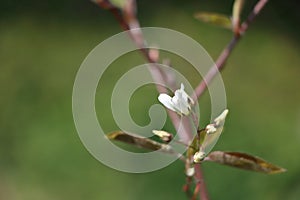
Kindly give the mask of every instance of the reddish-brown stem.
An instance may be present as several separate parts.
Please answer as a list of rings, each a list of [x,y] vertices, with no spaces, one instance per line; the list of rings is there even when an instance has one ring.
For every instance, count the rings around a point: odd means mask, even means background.
[[[124,20],[121,14],[119,9],[115,7],[111,7],[113,8],[109,9],[112,14],[113,14],[115,18],[119,23],[119,24],[123,30],[129,30],[129,26],[128,25]]]
[[[109,10],[114,16],[117,21],[124,31],[128,31],[129,36],[137,46],[139,48],[138,49],[145,58],[150,65],[149,67],[149,71],[150,71],[156,83],[160,83],[163,84],[167,85],[169,83],[166,83],[167,77],[164,72],[161,68],[157,66],[157,64],[156,60],[152,59],[148,51],[141,41],[143,41],[142,35],[141,34],[137,35],[132,34],[130,25],[128,24],[120,10],[120,9],[114,6],[107,1],[103,0],[105,1],[99,1],[102,2],[97,4],[101,7],[103,7],[103,2],[105,2],[105,8]],[[188,122],[188,118],[184,117],[183,116],[182,121],[175,112],[168,110],[167,111],[169,116],[177,131],[179,130],[180,135],[183,142],[187,143],[191,140],[192,136],[190,132],[190,128],[186,125]],[[158,84],[156,84],[156,87],[159,93],[167,93],[167,92],[166,88]],[[131,15],[131,17],[130,15],[131,20],[135,20],[137,21],[133,21],[133,24],[138,27],[138,21]],[[180,123],[182,123],[181,128],[180,130]],[[106,5],[109,4],[109,6]]]
[[[227,45],[218,58],[215,64],[216,65],[211,67],[211,68],[204,78],[200,83],[195,89],[194,94],[192,97],[194,101],[200,98],[203,94],[207,88],[207,86],[219,72],[223,69],[225,65],[227,60],[231,54],[231,53],[239,41],[242,37],[243,34],[248,30],[249,26],[254,20],[255,18],[260,12],[268,1],[269,0],[260,0],[255,6],[253,10],[249,15],[245,22],[242,23],[239,30],[239,34],[235,34],[234,36],[228,45]]]
[[[243,22],[239,28],[239,32],[235,33],[233,38],[230,42],[221,53],[214,66],[211,67],[211,68],[204,78],[196,88],[192,97],[194,101],[197,101],[203,94],[207,88],[207,86],[219,72],[219,71],[223,69],[229,56],[242,36],[247,30],[249,26],[260,12],[265,5],[269,0],[259,0],[245,22]],[[166,77],[163,71],[157,66],[156,61],[152,59],[147,50],[141,43],[143,38],[138,38],[130,32],[131,28],[118,8],[114,6],[107,0],[103,0],[98,2],[99,6],[109,9],[119,23],[123,30],[129,31],[129,35],[138,47],[140,51],[146,59],[151,64],[149,69],[152,74],[153,78],[159,83],[165,83]],[[194,177],[197,183],[194,192],[192,199],[196,199],[198,193],[201,200],[208,200],[208,194],[201,169],[199,164],[195,164],[195,173]],[[180,123],[180,119],[174,112],[167,110],[168,113],[174,125],[177,130]],[[189,142],[192,139],[191,134],[188,130],[184,130],[185,134],[183,134],[185,142]],[[161,93],[167,90],[163,87],[157,85],[157,90]],[[184,119],[183,125],[186,125],[187,119]],[[136,23],[138,24],[138,20]]]
[[[197,183],[195,187],[193,195],[191,199],[192,200],[197,200],[197,197],[200,190],[200,185]]]
[[[241,38],[244,33],[248,30],[249,26],[264,7],[268,1],[269,0],[260,0],[255,6],[251,13],[249,15],[245,22],[242,23],[239,29],[239,30],[238,34],[234,34],[234,37],[221,53],[217,60],[216,61],[215,66],[212,66],[211,68],[204,78],[200,83],[195,89],[192,97],[194,101],[197,101],[203,94],[207,88],[207,86],[219,72],[220,71],[224,68],[227,60],[231,54],[231,53]],[[196,164],[198,165],[195,165],[195,178],[199,180],[197,183],[194,193],[194,196],[198,191],[198,186],[199,188],[199,196],[201,200],[208,200],[208,194],[204,180],[201,168],[200,169],[200,164]],[[200,184],[199,186],[197,185]]]
[[[207,190],[203,175],[200,164],[195,164],[195,179],[197,183],[196,182],[196,187],[194,193],[196,192],[196,196],[197,194],[196,190],[198,186],[199,190],[198,191],[200,199],[203,200],[207,200],[209,199]]]
[[[186,183],[183,187],[183,190],[186,194],[189,199],[191,199],[193,196],[191,192],[190,188],[192,181],[192,177],[187,176],[186,179]]]

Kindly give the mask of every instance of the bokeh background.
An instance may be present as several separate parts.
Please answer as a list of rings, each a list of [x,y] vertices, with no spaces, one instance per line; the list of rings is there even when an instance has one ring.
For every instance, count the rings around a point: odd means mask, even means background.
[[[25,200],[70,199],[74,200],[91,199],[121,199],[125,200],[142,199],[187,199],[181,189],[185,181],[184,168],[180,160],[159,171],[145,174],[128,174],[119,172],[102,165],[89,154],[80,141],[73,122],[71,105],[72,101],[72,89],[77,70],[86,56],[97,44],[121,30],[109,12],[100,9],[90,1],[76,0],[62,0],[42,1],[32,0],[22,1],[13,0],[0,3],[0,58],[1,62],[0,87],[0,200]],[[269,3],[238,45],[231,56],[223,73],[230,113],[226,125],[226,129],[215,149],[248,152],[262,157],[288,169],[287,173],[270,176],[239,170],[206,162],[203,167],[209,192],[212,199],[300,199],[300,95],[299,18],[299,1],[269,1]],[[154,1],[139,0],[139,16],[142,26],[155,26],[169,28],[185,33],[201,43],[215,59],[231,37],[231,32],[205,24],[194,19],[193,14],[198,11],[213,11],[230,14],[232,1],[213,0],[209,1],[201,0],[182,1],[178,0]],[[107,132],[117,129],[109,108],[109,100],[114,83],[125,72],[134,66],[144,62],[139,53],[132,53],[113,63],[100,83],[96,98],[99,121]],[[130,109],[134,120],[140,125],[149,123],[148,109],[156,100],[157,94],[153,86],[147,86],[142,88],[134,95]],[[184,61],[166,53],[162,55],[171,57],[174,67],[186,75],[194,87],[200,82],[200,77],[195,77],[192,69],[185,66]],[[202,112],[209,114],[209,95],[205,94],[200,101]],[[255,2],[248,0],[244,16],[250,11]],[[209,120],[203,116],[202,126]],[[171,129],[170,123],[165,127]]]

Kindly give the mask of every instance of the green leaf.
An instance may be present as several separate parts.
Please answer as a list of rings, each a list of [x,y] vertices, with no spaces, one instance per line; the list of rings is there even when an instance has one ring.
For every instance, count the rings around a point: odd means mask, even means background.
[[[174,154],[174,152],[171,147],[170,145],[160,143],[155,141],[148,138],[145,138],[131,133],[127,133],[122,131],[116,131],[106,135],[107,138],[111,140],[121,141],[122,142],[133,145],[137,147],[154,151],[159,150],[168,153]]]
[[[206,129],[202,129],[198,131],[199,139],[200,137],[199,141],[199,145],[200,147],[203,143],[207,133],[206,134]]]
[[[125,5],[127,0],[90,0],[93,2],[100,5],[104,8],[107,9],[112,7],[113,6],[114,6],[122,10],[123,9]]]
[[[226,108],[214,121],[213,123],[206,126],[205,131],[204,138],[202,143],[200,143],[200,151],[204,152],[207,155],[213,148],[219,139],[220,136],[223,130],[224,125],[226,117],[228,113],[228,111]]]
[[[200,145],[200,150],[206,154],[207,155],[213,148],[219,139],[220,136],[223,130],[223,126],[219,127],[218,127],[215,133],[211,134],[208,134],[206,133],[201,146]]]
[[[205,129],[199,131],[198,133],[198,137],[199,151],[198,151],[194,154],[193,159],[195,163],[200,163],[213,148],[219,139],[220,136],[222,132],[226,117],[228,113],[228,109],[225,109],[218,117],[214,119],[213,123],[207,125]]]
[[[207,156],[205,160],[221,164],[246,170],[254,171],[263,173],[268,174],[272,174],[281,173],[286,171],[286,169],[280,167],[266,161],[258,157],[250,155],[245,153],[235,152],[229,152],[216,151],[212,152]]]
[[[193,156],[199,149],[199,138],[196,136],[188,147],[187,152],[187,157],[189,158]]]
[[[200,12],[195,14],[195,18],[206,23],[207,23],[221,27],[229,29],[232,29],[232,23],[230,17],[225,15],[211,12]]]
[[[238,31],[240,24],[240,17],[244,4],[245,1],[243,0],[235,0],[234,5],[233,3],[232,16],[232,22],[234,31]]]
[[[123,9],[126,3],[126,0],[110,0],[111,3],[115,6],[121,9]]]

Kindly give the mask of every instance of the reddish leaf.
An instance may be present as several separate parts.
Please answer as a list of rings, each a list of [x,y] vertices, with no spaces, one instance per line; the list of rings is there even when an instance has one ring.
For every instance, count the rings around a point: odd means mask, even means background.
[[[205,160],[215,162],[221,164],[230,166],[242,169],[247,170],[265,173],[268,174],[272,174],[281,173],[287,171],[283,168],[279,167],[264,160],[258,157],[254,156],[245,153],[233,152],[229,152],[216,151],[212,152],[207,156]]]
[[[127,133],[122,131],[116,131],[106,135],[108,139],[113,140],[120,141],[129,144],[131,144],[137,147],[150,150],[157,151],[155,150],[160,150],[164,152],[174,154],[174,152],[171,147],[171,146],[157,142],[148,138],[145,138],[131,133]]]

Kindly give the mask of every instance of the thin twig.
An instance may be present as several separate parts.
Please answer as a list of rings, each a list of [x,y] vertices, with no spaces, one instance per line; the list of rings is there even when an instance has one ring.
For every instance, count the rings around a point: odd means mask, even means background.
[[[220,55],[216,61],[216,65],[211,67],[211,68],[204,78],[200,83],[195,89],[192,98],[196,102],[203,94],[207,88],[207,86],[219,72],[220,71],[224,68],[227,60],[231,54],[231,53],[239,41],[242,37],[243,34],[248,30],[249,26],[264,7],[268,1],[269,0],[261,0],[259,1],[258,1],[254,8],[247,18],[241,25],[239,30],[239,34],[234,34],[233,38],[230,42],[225,48]],[[200,164],[196,164],[198,165],[195,165],[195,178],[201,181],[196,183],[201,185],[199,185],[200,192],[199,190],[199,196],[201,200],[208,200],[208,194],[204,180],[201,168],[200,169]],[[194,192],[195,193],[197,193],[198,189],[197,184]]]
[[[209,199],[207,190],[203,175],[200,164],[195,164],[195,179],[197,183],[196,182],[196,187],[194,193],[195,193],[197,188],[198,188],[200,189],[196,192],[199,192],[199,196],[201,200],[207,200]]]
[[[260,0],[255,6],[251,13],[249,15],[245,22],[244,21],[240,27],[239,34],[235,34],[231,41],[230,42],[222,52],[218,58],[215,64],[216,65],[211,67],[211,68],[204,78],[200,83],[195,89],[194,94],[192,97],[194,101],[198,100],[203,94],[207,88],[207,86],[219,72],[223,69],[225,65],[227,60],[231,54],[231,53],[239,41],[242,37],[244,33],[248,30],[249,26],[260,12],[268,1],[269,0]]]
[[[111,4],[108,0],[103,0],[96,4],[103,8],[103,2],[105,2],[105,8],[109,10],[114,16],[123,30],[128,32],[129,36],[133,41],[137,45],[138,49],[145,58],[149,64],[149,70],[152,76],[156,83],[164,84],[166,85],[169,84],[164,81],[168,79],[165,73],[157,64],[156,60],[152,59],[150,55],[143,42],[143,37],[141,33],[133,34],[132,27],[134,28],[134,31],[139,32],[139,24],[137,20],[133,14],[133,8],[129,6],[122,12],[125,12],[126,18],[131,20],[131,24],[128,24],[120,9]],[[184,116],[181,120],[176,113],[172,111],[167,109],[167,112],[175,128],[179,133],[182,140],[187,143],[191,141],[192,137],[191,130],[189,126],[187,126],[188,122],[188,118]],[[155,85],[159,93],[167,93],[166,88],[158,84]],[[129,3],[135,3],[133,0]],[[109,6],[106,5],[109,4]]]
[[[222,52],[216,62],[216,67],[213,65],[202,81],[195,89],[194,93],[192,97],[194,101],[197,101],[207,88],[207,86],[213,79],[217,75],[219,71],[223,69],[229,56],[242,36],[247,30],[249,26],[260,12],[265,5],[269,0],[260,0],[255,6],[253,10],[250,14],[247,19],[240,27],[239,33],[234,35],[233,39],[230,42]],[[163,71],[156,65],[156,61],[152,59],[145,47],[146,46],[141,45],[142,38],[138,38],[132,34],[130,25],[126,21],[122,15],[119,9],[111,4],[106,0],[101,0],[99,6],[103,7],[102,3],[104,2],[109,4],[108,8],[115,17],[119,23],[123,30],[129,30],[129,35],[135,43],[148,62],[152,64],[150,70],[154,79],[159,80],[158,83],[164,83],[165,80],[167,80],[165,75]],[[201,200],[208,200],[208,194],[201,169],[199,164],[195,164],[195,175],[194,177],[197,182],[196,187],[194,191],[193,199],[197,197],[198,192]],[[174,113],[168,110],[167,110],[170,117],[176,129],[178,130],[178,126],[180,122],[178,116]],[[184,141],[191,141],[191,133],[185,130],[186,137],[187,137]],[[158,85],[157,86],[157,90],[161,93],[166,91],[166,89]],[[187,124],[186,122],[182,124]]]

